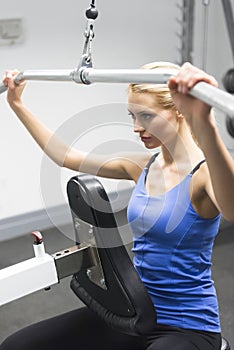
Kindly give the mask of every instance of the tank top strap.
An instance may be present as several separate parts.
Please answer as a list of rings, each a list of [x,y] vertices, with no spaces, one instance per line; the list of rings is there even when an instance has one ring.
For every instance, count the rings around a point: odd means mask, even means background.
[[[156,158],[159,154],[159,152],[155,154],[150,158],[150,159],[148,163],[146,164],[145,168],[148,170],[153,162],[154,162]],[[198,163],[190,173],[191,174],[193,175],[200,167],[206,160],[204,159]]]
[[[145,168],[149,169],[149,168],[153,162],[154,162],[156,158],[159,154],[159,152],[155,154],[150,158],[150,159],[148,163],[146,164]]]
[[[191,174],[193,175],[200,167],[206,160],[204,159],[198,163],[190,173]]]

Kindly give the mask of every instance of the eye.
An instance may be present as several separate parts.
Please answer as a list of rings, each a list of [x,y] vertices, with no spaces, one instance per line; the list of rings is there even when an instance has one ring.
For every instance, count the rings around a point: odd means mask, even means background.
[[[155,114],[149,113],[141,113],[140,116],[141,119],[144,120],[149,120],[155,116]]]
[[[128,111],[128,114],[134,121],[136,118],[132,112]]]

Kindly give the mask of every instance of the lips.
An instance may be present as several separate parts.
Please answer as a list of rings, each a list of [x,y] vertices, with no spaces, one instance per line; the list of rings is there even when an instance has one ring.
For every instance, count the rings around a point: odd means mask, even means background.
[[[151,138],[149,137],[141,137],[141,141],[144,142],[150,141]]]

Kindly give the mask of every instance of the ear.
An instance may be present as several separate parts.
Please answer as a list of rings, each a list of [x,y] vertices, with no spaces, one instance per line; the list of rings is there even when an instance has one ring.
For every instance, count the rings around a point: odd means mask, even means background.
[[[181,114],[178,110],[176,111],[177,119],[180,120],[184,119],[184,117],[182,113]]]

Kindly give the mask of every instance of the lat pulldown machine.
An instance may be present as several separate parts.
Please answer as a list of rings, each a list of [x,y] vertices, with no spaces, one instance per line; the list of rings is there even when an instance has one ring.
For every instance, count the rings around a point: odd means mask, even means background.
[[[70,178],[67,187],[67,192],[75,229],[77,244],[73,247],[49,256],[45,251],[42,235],[37,231],[33,232],[35,257],[22,262],[0,270],[0,305],[4,304],[36,291],[47,288],[59,282],[62,278],[72,275],[71,288],[80,299],[100,317],[112,327],[122,332],[133,335],[145,334],[153,330],[157,321],[156,311],[149,296],[134,267],[127,251],[123,244],[109,199],[102,185],[94,176],[84,174]],[[96,70],[91,67],[91,43],[93,36],[92,20],[88,18],[85,47],[79,67],[72,71],[46,71],[22,72],[16,78],[16,82],[23,79],[34,80],[50,80],[63,81],[72,80],[78,83],[89,84],[93,82],[120,82],[165,83],[173,72],[167,70],[157,74],[140,70]],[[199,83],[195,88],[191,90],[191,94],[220,109],[234,118],[234,99],[231,95],[209,85],[205,83]],[[86,14],[97,15],[93,1]],[[223,338],[221,350],[231,350],[228,342]],[[1,93],[7,88],[1,85]]]

